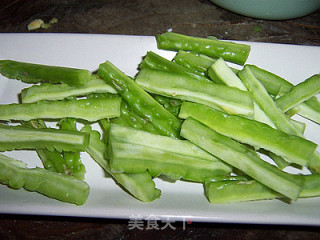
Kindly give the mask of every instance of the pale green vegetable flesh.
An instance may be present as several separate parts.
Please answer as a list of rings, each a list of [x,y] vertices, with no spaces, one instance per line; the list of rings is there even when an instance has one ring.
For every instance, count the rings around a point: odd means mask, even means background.
[[[244,91],[248,91],[246,87],[236,74],[226,63],[222,58],[220,58],[210,67],[208,73],[211,78],[228,86],[237,88]],[[254,109],[253,118],[258,121],[261,122],[265,123],[275,128],[274,124],[261,108],[255,101],[253,101]]]
[[[90,134],[90,141],[88,146],[86,150],[93,160],[97,163],[107,172],[125,189],[136,198],[144,202],[150,202],[160,197],[161,191],[155,187],[155,183],[154,183],[150,174],[146,171],[142,173],[135,174],[117,173],[112,172],[108,159],[106,157],[108,151],[107,146],[100,138],[100,133],[96,131],[92,130],[90,126],[86,126],[80,131]]]
[[[255,76],[251,70],[250,66],[245,66],[238,74],[238,75],[247,88],[249,92],[251,92],[254,100],[259,104],[261,108],[275,125],[278,129],[287,133],[295,135],[302,136],[302,135],[298,130],[289,120],[285,115],[282,110],[278,107],[274,101],[269,95],[264,87]]]
[[[6,151],[22,149],[41,149],[45,148],[49,150],[55,149],[59,151],[84,151],[88,143],[89,139],[87,134],[78,132],[61,130],[53,128],[37,129],[32,129],[27,127],[15,126],[0,125],[0,151]]]
[[[272,190],[259,182],[254,180],[244,181],[230,180],[232,181],[220,181],[212,182],[208,181],[204,184],[205,194],[210,203],[217,204],[223,204],[227,203],[247,201],[262,200],[273,199],[281,196],[280,194]]]
[[[258,67],[254,65],[249,65],[248,65],[255,76],[263,85],[270,95],[277,96],[281,96],[289,92],[295,86],[283,78],[279,76],[264,69]],[[319,124],[320,124],[320,103],[315,96],[311,98],[300,104],[298,106],[296,113]]]
[[[209,69],[208,73],[212,80],[218,79],[217,81],[223,83],[228,86],[237,88],[241,90],[246,91],[247,89],[245,86],[237,76],[232,70],[225,62],[222,58],[220,58],[212,64]]]
[[[270,151],[280,156],[284,157],[287,161],[301,165],[306,166],[309,162],[316,149],[317,145],[312,142],[297,136],[288,134],[282,131],[273,128],[263,123],[245,118],[240,116],[226,114],[203,105],[188,102],[184,102],[181,107],[181,110],[179,116],[184,119],[192,117],[205,124],[219,133],[235,139],[240,142],[254,146],[256,148],[262,148]]]
[[[165,175],[175,180],[181,179],[181,178],[193,181],[202,182],[217,175],[226,175],[230,174],[232,170],[229,166],[187,141],[174,139],[164,136],[155,135],[150,133],[111,124],[110,132],[110,163],[112,170],[116,172],[135,173],[145,172],[147,170],[155,177],[161,174]]]
[[[320,91],[320,74],[316,74],[295,86],[287,93],[278,98],[275,102],[281,110],[285,112],[292,108],[309,99],[315,95]]]
[[[283,196],[267,187],[255,180],[251,180],[235,178],[226,179],[228,178],[215,181],[208,181],[204,183],[205,194],[209,201],[210,202],[216,204],[233,203],[231,202],[249,201],[264,200],[268,199],[283,198]],[[320,175],[313,174],[315,175],[303,175],[298,177],[303,179],[304,182],[303,187],[300,193],[299,198],[303,198],[314,197],[320,196]]]
[[[295,200],[298,198],[303,185],[303,180],[294,175],[289,174],[283,171],[261,159],[256,152],[241,144],[227,137],[220,134],[199,122],[189,117],[183,124],[181,130],[181,135],[195,144],[229,164],[245,173],[251,177],[277,192],[282,194],[291,199]]]
[[[240,78],[244,83],[248,89],[248,90],[252,92],[252,95],[255,100],[269,117],[274,123],[278,129],[287,133],[293,135],[304,137],[303,135],[288,118],[283,112],[276,104],[271,98],[264,87],[257,79],[251,70],[251,66],[245,66],[243,70],[241,70],[238,74]],[[317,172],[320,173],[320,153],[314,152],[310,160],[309,166]]]
[[[180,74],[157,70],[151,69],[142,69],[139,73],[136,79],[136,83],[144,89],[149,92],[174,98],[184,100],[200,103],[207,105],[232,114],[249,115],[249,116],[253,114],[253,103],[249,92],[226,86],[197,80]]]
[[[43,83],[40,85],[34,85],[28,88],[23,89],[21,92],[21,97],[22,103],[28,103],[35,102],[43,100],[62,100],[68,97],[75,96],[79,97],[80,96],[84,96],[88,94],[97,93],[117,93],[115,89],[109,85],[105,83],[105,81],[101,79],[94,75],[93,75],[88,83],[84,85],[78,86],[70,86],[66,84],[62,83],[63,84],[57,84]]]
[[[28,121],[34,119],[58,119],[67,117],[76,118],[82,119],[90,121],[96,121],[105,118],[111,118],[120,116],[120,110],[121,98],[114,98],[110,99],[84,99],[76,100],[54,101],[41,101],[33,103],[28,103],[18,104],[14,103],[5,105],[0,105],[0,120],[19,120]]]
[[[320,124],[320,103],[316,97],[311,97],[311,98],[307,100],[299,105],[298,106],[298,114],[302,116],[315,122],[316,123]]]

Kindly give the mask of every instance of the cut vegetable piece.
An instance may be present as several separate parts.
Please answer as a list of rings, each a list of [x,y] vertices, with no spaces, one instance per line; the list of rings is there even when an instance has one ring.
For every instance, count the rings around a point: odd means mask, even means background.
[[[84,99],[76,100],[54,101],[41,101],[33,103],[29,103],[17,104],[16,103],[4,105],[0,105],[0,120],[19,120],[28,121],[34,119],[58,119],[66,117],[77,118],[86,120],[91,121],[96,121],[100,119],[107,118],[111,118],[120,116],[120,110],[121,98],[114,98],[110,99]]]
[[[211,65],[209,69],[209,78],[210,76],[213,81],[215,78],[219,79],[218,81],[223,83],[228,86],[237,88],[244,91],[247,91],[247,88],[245,86],[237,76],[225,62],[222,58],[219,58],[216,62]],[[211,77],[213,73],[214,77]]]
[[[191,69],[199,74],[206,76],[208,75],[208,71],[210,67],[217,59],[201,54],[196,54],[191,52],[187,52],[182,50],[179,50],[173,59],[173,61],[187,68]],[[230,67],[233,72],[235,73],[239,72],[239,70],[235,68],[231,67]]]
[[[94,75],[93,75],[88,83],[84,85],[78,86],[70,86],[66,84],[62,83],[63,84],[57,84],[43,83],[40,85],[34,85],[28,88],[23,89],[21,92],[21,97],[22,103],[27,103],[36,102],[42,100],[61,100],[71,96],[84,96],[93,93],[117,93],[115,89],[109,85],[103,80]]]
[[[106,61],[105,63],[100,64],[98,73],[105,81],[113,86],[118,92],[127,102],[132,109],[143,118],[150,122],[162,135],[169,136],[175,138],[179,138],[179,134],[181,123],[179,119],[177,118],[164,108],[154,99],[146,92],[134,82],[134,80],[127,76],[117,68],[110,62]]]
[[[142,117],[135,112],[123,98],[121,102],[120,113],[120,117],[113,118],[108,120],[104,119],[102,119],[98,122],[104,122],[108,121],[109,126],[111,122],[114,123],[124,126],[132,127],[135,128],[158,134],[161,134],[159,130],[154,127],[148,120]],[[111,98],[119,96],[118,94],[91,94],[87,96],[89,97],[87,98]]]
[[[320,153],[316,151],[313,155],[309,163],[309,168],[311,168],[310,170],[320,174]]]
[[[240,142],[254,146],[256,148],[263,148],[283,157],[289,162],[298,164],[302,166],[306,166],[317,148],[316,144],[303,138],[293,135],[288,134],[282,131],[273,128],[263,123],[257,121],[234,115],[229,115],[218,111],[203,105],[187,102],[183,102],[179,116],[179,117],[184,119],[191,117],[201,122],[219,133],[234,139]]]
[[[33,129],[25,127],[17,126],[9,126],[1,124],[0,127],[0,151],[6,151],[18,149],[34,149],[45,148],[49,150],[55,149],[59,151],[84,151],[86,146],[88,145],[88,135],[84,133],[68,131],[57,129],[52,128],[40,129]]]
[[[211,79],[215,78],[215,80],[227,85],[228,86],[237,88],[244,91],[248,91],[246,87],[240,79],[231,69],[225,62],[222,58],[220,58],[210,67],[208,73],[211,78]],[[270,119],[264,112],[258,104],[254,101],[253,104],[254,104],[254,108],[253,119],[257,120],[257,121],[265,123],[274,128],[276,128],[274,124]]]
[[[278,168],[282,170],[286,167],[290,165],[290,163],[283,158],[271,152],[269,152],[269,156],[275,163],[278,167]]]
[[[256,77],[264,86],[268,92],[272,95],[277,96],[281,96],[287,93],[291,90],[294,85],[286,80],[270,72],[260,68],[254,65],[248,65]],[[319,124],[320,124],[320,103],[315,96],[298,105],[299,109],[298,110],[298,114]]]
[[[287,117],[275,103],[268,94],[266,90],[261,83],[257,80],[255,76],[252,72],[250,66],[245,66],[244,69],[239,72],[239,76],[246,86],[252,93],[252,95],[255,100],[275,124],[278,129],[287,133],[293,135],[304,137],[303,135]],[[320,156],[318,152],[314,152],[310,160],[309,168],[310,167],[315,170],[319,173],[320,171]],[[300,104],[299,108],[302,105]]]
[[[154,127],[151,123],[144,118],[143,118],[133,111],[128,104],[128,103],[123,100],[122,99],[121,108],[121,115],[120,117],[111,119],[110,122],[118,124],[124,126],[128,126],[143,130],[154,133],[161,134],[159,130]]]
[[[274,166],[261,159],[256,152],[241,144],[229,138],[218,133],[212,129],[189,117],[183,124],[181,130],[181,135],[195,144],[229,164],[245,173],[251,177],[277,192],[281,193],[291,199],[296,200],[299,195],[303,185],[303,180],[295,176],[282,171]]]
[[[316,97],[312,97],[299,105],[298,108],[299,108],[298,113],[299,115],[308,119],[315,122],[315,123],[320,124],[320,103],[317,99]]]
[[[194,72],[195,70],[198,74],[205,75],[208,69],[216,60],[217,59],[207,57],[207,58],[202,57],[192,53],[181,50],[179,50],[173,59],[173,61],[184,67],[189,69],[193,69]]]
[[[304,134],[306,127],[306,123],[293,119],[289,119],[292,124],[299,130],[301,134]]]
[[[269,93],[274,96],[281,96],[286,93],[290,91],[293,86],[294,85],[283,78],[271,72],[253,65],[249,64],[245,66],[249,66],[251,71],[252,71],[255,76],[263,85],[268,92]]]
[[[160,190],[156,188],[151,176],[149,172],[145,171],[144,173],[135,174],[115,173],[112,172],[108,161],[105,156],[107,149],[106,144],[101,141],[99,132],[92,130],[90,126],[86,125],[81,131],[90,134],[90,142],[86,150],[93,160],[97,163],[107,172],[114,178],[117,183],[118,183],[131,194],[136,198],[144,202],[150,202],[156,199],[160,198],[161,192]]]
[[[66,164],[71,174],[72,175],[81,180],[84,180],[86,171],[85,166],[82,164],[80,156],[80,152],[76,151],[63,151],[62,153]],[[58,124],[62,130],[73,131],[78,131],[76,126],[77,120],[72,118],[64,118],[60,120]]]
[[[147,68],[156,69],[164,71],[180,73],[198,80],[200,81],[211,82],[211,80],[191,69],[187,68],[186,68],[159,55],[151,51],[149,51],[145,57],[140,65],[140,68]]]
[[[157,177],[160,175],[164,175],[174,180],[184,179],[197,182],[202,182],[217,175],[228,175],[231,171],[230,167],[220,161],[210,161],[191,156],[179,154],[167,151],[155,149],[146,146],[134,144],[117,142],[113,142],[111,137],[110,141],[111,151],[111,162],[110,160],[111,167],[113,172],[136,173],[141,173],[148,170],[152,176]]]
[[[184,179],[193,181],[202,182],[215,176],[230,174],[232,170],[229,166],[219,160],[196,146],[185,140],[178,140],[163,136],[157,135],[142,131],[119,126],[112,124],[110,130],[110,163],[112,170],[116,172],[135,173],[145,172],[147,170],[155,177],[161,174],[165,175],[175,180]]]
[[[320,90],[320,74],[316,74],[295,86],[287,93],[278,98],[275,102],[281,110],[285,112],[294,107],[307,100],[317,94]]]
[[[42,162],[45,169],[55,172],[62,173],[63,173],[69,176],[70,172],[66,164],[64,159],[58,151],[54,149],[53,150],[43,149],[36,149],[36,151],[39,157]],[[43,120],[30,120],[32,121],[25,122],[21,122],[22,127],[28,127],[37,129],[42,128],[48,128]]]
[[[312,174],[308,175],[304,175],[300,176],[304,181],[304,185],[299,197],[303,198],[320,196],[320,175],[318,174]]]
[[[111,124],[109,135],[113,142],[120,142],[132,144],[141,145],[151,148],[175,153],[183,155],[196,157],[210,161],[220,161],[220,160],[190,142],[191,141],[173,139],[168,137],[155,134],[141,130],[129,127],[122,126],[115,124]]]
[[[9,186],[9,187],[17,189],[24,188],[29,191],[38,192],[49,197],[65,202],[74,203],[72,204],[81,205],[85,203],[88,197],[89,191],[89,185],[85,182],[71,176],[66,175],[59,173],[52,172],[44,169],[36,168],[28,169],[24,163],[1,154],[0,155],[0,182]]]
[[[177,51],[181,50],[190,51],[197,53],[201,53],[214,58],[219,58],[221,57],[227,61],[228,61],[243,65],[246,61],[250,52],[251,47],[248,45],[218,40],[188,36],[171,32],[167,32],[162,34],[156,35],[156,39],[158,48],[160,49]]]
[[[52,150],[44,149],[46,148],[42,149],[38,148],[40,149],[36,149],[36,151],[43,164],[45,169],[49,170],[54,172],[61,173],[68,175],[71,175],[69,170],[64,159],[61,155],[61,153],[54,149]]]
[[[253,98],[275,125],[278,129],[292,135],[303,136],[295,126],[290,122],[281,109],[277,106],[273,100],[269,95],[264,87],[255,76],[252,72],[250,66],[247,65],[240,71],[238,75],[245,85],[247,87],[248,91],[252,93]]]
[[[154,99],[158,102],[167,110],[175,116],[177,117],[179,113],[181,104],[182,104],[182,101],[178,99],[175,99],[170,97],[162,96],[157,94],[153,94]]]
[[[91,74],[88,70],[72,68],[53,66],[38,64],[31,63],[21,62],[10,60],[0,60],[0,73],[5,76],[11,79],[17,79],[22,81],[26,83],[38,83],[43,81],[53,83],[59,83],[63,82],[69,85],[74,85],[76,86],[85,84],[89,81]]]
[[[195,80],[189,77],[180,74],[151,69],[142,69],[139,73],[136,79],[137,84],[147,91],[158,94],[178,99],[201,103],[232,114],[249,115],[249,116],[253,114],[253,104],[250,93],[245,91],[230,87],[213,83],[209,83]]]
[[[208,181],[204,184],[205,194],[210,203],[217,204],[221,204],[237,202],[247,201],[262,200],[273,199],[277,198],[282,197],[280,194],[267,187],[259,182],[254,180],[245,181],[233,180],[228,181]]]
[[[244,180],[232,179],[228,180],[214,181],[207,181],[204,185],[205,193],[210,203],[221,204],[234,202],[247,201],[262,200],[278,198],[283,198],[283,196],[260,183],[260,182],[253,180]],[[303,179],[304,182],[303,187],[300,193],[299,198],[315,197],[320,196],[320,175],[302,175],[295,177]]]

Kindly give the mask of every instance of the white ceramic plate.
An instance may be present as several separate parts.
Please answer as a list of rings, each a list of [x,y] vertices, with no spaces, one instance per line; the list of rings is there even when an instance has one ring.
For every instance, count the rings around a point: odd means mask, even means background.
[[[162,198],[150,203],[143,203],[133,198],[116,185],[88,155],[83,154],[82,158],[87,170],[86,180],[91,187],[90,195],[86,203],[82,206],[76,206],[50,199],[39,194],[23,190],[12,190],[0,184],[0,213],[13,214],[25,214],[48,215],[131,219],[140,217],[146,219],[155,218],[160,220],[181,221],[190,219],[194,221],[234,223],[275,224],[310,225],[320,225],[320,198],[300,199],[290,205],[279,200],[248,202],[220,205],[209,204],[204,195],[202,184],[180,182],[170,183],[156,178],[156,186],[162,190]],[[89,69],[93,71],[97,69],[99,64],[108,59],[128,75],[132,76],[136,74],[138,65],[148,50],[154,51],[169,59],[175,56],[173,52],[157,50],[155,38],[143,36],[95,35],[65,34],[0,34],[0,59],[9,59],[53,65],[57,65]],[[253,47],[248,62],[269,70],[287,79],[295,84],[320,71],[320,47],[302,46],[261,43],[248,43]],[[0,77],[0,104],[17,102],[17,93],[27,85],[20,82]],[[36,154],[31,151],[13,151],[5,154],[27,162],[29,167],[41,166]],[[307,124],[306,137],[318,144],[320,143],[320,127],[309,121],[304,120]]]

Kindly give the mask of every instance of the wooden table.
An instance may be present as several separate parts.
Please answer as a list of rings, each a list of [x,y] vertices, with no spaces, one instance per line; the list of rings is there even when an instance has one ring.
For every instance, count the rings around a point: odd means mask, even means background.
[[[210,35],[222,39],[256,41],[320,46],[320,11],[299,19],[283,21],[272,21],[260,20],[236,15],[216,6],[209,1],[203,0],[117,0],[93,0],[89,1],[71,0],[62,1],[54,0],[33,1],[11,0],[6,0],[0,2],[0,33],[14,33],[31,32],[26,28],[32,20],[39,18],[47,22],[56,17],[59,21],[46,29],[41,28],[31,31],[41,33],[89,33],[112,34],[153,35],[172,29],[172,31],[202,37]],[[227,224],[193,223],[185,228],[178,224],[174,225],[175,230],[168,228],[164,230],[129,230],[127,220],[29,216],[7,215],[0,215],[0,239],[143,239],[261,239],[320,239],[319,228],[309,227],[252,225]]]

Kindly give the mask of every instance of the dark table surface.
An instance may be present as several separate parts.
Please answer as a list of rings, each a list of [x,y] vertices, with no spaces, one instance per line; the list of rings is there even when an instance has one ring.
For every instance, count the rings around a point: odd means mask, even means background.
[[[203,37],[212,35],[222,39],[256,41],[320,46],[320,11],[298,19],[282,21],[271,21],[255,19],[234,14],[216,6],[207,0],[95,0],[88,1],[74,0],[46,0],[42,1],[2,0],[0,4],[0,33],[21,33],[28,32],[27,25],[33,20],[39,18],[48,23],[53,17],[58,19],[57,23],[53,24],[47,29],[40,28],[32,31],[39,33],[83,33],[147,35],[153,35],[165,32],[170,29],[175,32]],[[0,239],[140,239],[262,239],[320,239],[320,233],[319,228],[313,227],[291,226],[249,225],[214,223],[193,223],[184,228],[179,223],[173,224],[174,229],[168,228],[161,230],[141,230],[137,229],[129,230],[127,220],[31,216],[9,215],[0,215]]]

